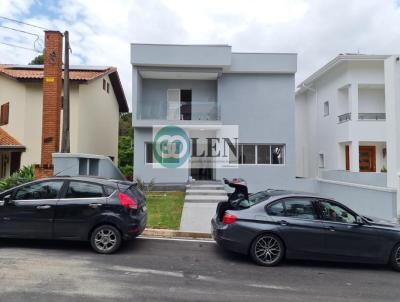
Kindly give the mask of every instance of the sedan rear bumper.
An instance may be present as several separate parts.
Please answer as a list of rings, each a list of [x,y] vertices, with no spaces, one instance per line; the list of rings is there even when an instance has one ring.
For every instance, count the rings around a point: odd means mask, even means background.
[[[237,241],[234,236],[231,236],[234,232],[232,225],[225,225],[220,222],[214,217],[212,220],[212,236],[216,243],[224,249],[234,252],[242,254],[248,254],[249,246],[246,242]]]

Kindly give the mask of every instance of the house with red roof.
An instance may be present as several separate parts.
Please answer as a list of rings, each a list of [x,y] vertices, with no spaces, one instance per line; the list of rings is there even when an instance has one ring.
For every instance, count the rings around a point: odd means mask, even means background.
[[[121,82],[116,68],[112,67],[88,66],[70,66],[70,153],[86,153],[104,155],[108,156],[116,162],[118,154],[118,129],[120,113],[128,112],[129,110]],[[42,65],[8,65],[0,64],[0,178],[8,176],[21,167],[27,165],[37,164],[41,162],[43,136],[42,129],[49,126],[43,124],[43,102],[46,97],[43,93],[43,87],[44,69]],[[62,117],[59,124],[62,130]],[[59,103],[62,104],[62,96]]]

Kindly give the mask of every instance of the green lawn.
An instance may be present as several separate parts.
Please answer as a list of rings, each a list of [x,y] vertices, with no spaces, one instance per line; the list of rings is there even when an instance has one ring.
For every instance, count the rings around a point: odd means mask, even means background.
[[[170,229],[179,229],[183,206],[185,193],[183,192],[148,192],[146,195],[147,200],[148,214],[148,218],[147,227],[151,228]]]

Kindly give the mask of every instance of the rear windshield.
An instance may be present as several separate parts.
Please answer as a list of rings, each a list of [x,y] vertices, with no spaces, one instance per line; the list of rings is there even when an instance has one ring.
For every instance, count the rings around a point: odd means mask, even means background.
[[[245,209],[264,201],[268,200],[271,196],[268,191],[260,191],[262,192],[255,193],[250,195],[248,200],[244,200],[240,201],[239,206],[239,208]]]

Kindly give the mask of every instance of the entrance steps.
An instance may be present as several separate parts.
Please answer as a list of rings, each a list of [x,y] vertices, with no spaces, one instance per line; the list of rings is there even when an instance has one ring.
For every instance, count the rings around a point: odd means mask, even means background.
[[[210,203],[217,203],[221,201],[226,201],[228,198],[225,190],[223,185],[219,182],[215,181],[195,181],[188,184],[187,187],[185,199],[186,202]]]

